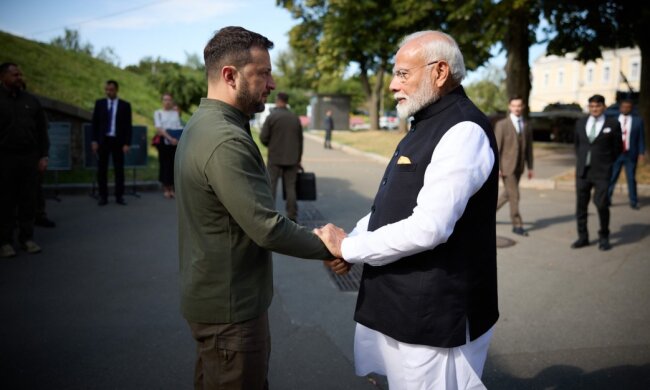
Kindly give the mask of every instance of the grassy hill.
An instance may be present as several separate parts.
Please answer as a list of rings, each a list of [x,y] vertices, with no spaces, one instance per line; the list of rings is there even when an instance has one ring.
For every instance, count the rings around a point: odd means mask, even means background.
[[[153,136],[153,112],[160,107],[160,97],[158,92],[148,81],[146,77],[117,67],[84,54],[72,52],[46,44],[28,40],[0,31],[0,62],[14,62],[20,66],[24,74],[28,91],[78,106],[91,112],[96,99],[104,97],[104,85],[106,80],[111,79],[118,81],[120,85],[119,96],[132,104],[134,125],[144,125],[148,127],[149,139]],[[59,183],[92,182],[95,172],[82,169],[60,172],[56,179]],[[158,169],[157,152],[153,147],[149,149],[148,167],[138,169],[137,180],[157,180]],[[51,183],[54,179],[52,175],[47,175],[45,181]]]
[[[159,94],[148,82],[146,77],[129,72],[84,54],[69,51],[46,44],[28,40],[0,31],[0,62],[8,61],[17,63],[23,71],[29,91],[78,106],[92,112],[95,100],[104,96],[104,82],[109,79],[116,79],[120,85],[119,97],[131,102],[134,112],[133,123],[153,127],[152,113],[160,106]]]

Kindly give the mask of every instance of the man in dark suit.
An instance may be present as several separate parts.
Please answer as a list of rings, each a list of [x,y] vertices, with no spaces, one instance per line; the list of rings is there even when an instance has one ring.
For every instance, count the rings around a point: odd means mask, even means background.
[[[637,161],[643,159],[645,151],[644,128],[643,120],[638,116],[632,114],[633,104],[631,100],[625,100],[620,103],[620,113],[618,120],[621,126],[622,136],[622,152],[618,157],[614,164],[612,176],[609,187],[608,198],[611,205],[611,200],[622,166],[625,166],[626,175],[628,187],[628,195],[631,208],[638,210],[637,186],[635,178]]]
[[[264,122],[260,136],[261,141],[268,149],[267,168],[270,174],[272,195],[275,197],[278,180],[281,176],[286,194],[286,205],[287,217],[295,222],[297,218],[297,203],[296,186],[297,174],[301,167],[301,160],[303,149],[303,137],[302,126],[297,115],[288,110],[287,106],[289,97],[286,93],[279,92],[276,99],[276,107]]]
[[[589,116],[581,119],[576,123],[574,142],[576,153],[576,211],[578,238],[570,247],[579,248],[589,245],[589,240],[587,226],[587,210],[592,188],[594,189],[594,197],[593,201],[598,211],[600,224],[599,237],[599,250],[611,250],[609,239],[609,202],[607,194],[612,173],[612,166],[621,151],[621,128],[616,118],[608,118],[604,117],[605,105],[605,98],[600,95],[594,95],[589,100]]]
[[[93,127],[92,150],[98,157],[98,182],[100,199],[98,205],[102,206],[107,204],[108,193],[107,184],[107,178],[109,155],[112,159],[115,172],[115,190],[116,202],[121,205],[127,205],[123,198],[124,190],[124,155],[128,152],[131,141],[132,125],[132,116],[130,103],[117,97],[119,86],[115,80],[107,80],[105,87],[106,98],[97,100],[94,108],[92,121]]]
[[[513,227],[513,233],[524,236],[528,236],[528,232],[523,227],[523,222],[519,210],[519,181],[526,165],[528,169],[528,179],[533,178],[533,155],[532,132],[523,119],[522,115],[525,106],[522,97],[515,96],[510,99],[508,108],[510,115],[496,123],[494,131],[499,153],[499,172],[504,184],[504,188],[497,201],[497,211],[508,201],[510,204],[510,214]]]

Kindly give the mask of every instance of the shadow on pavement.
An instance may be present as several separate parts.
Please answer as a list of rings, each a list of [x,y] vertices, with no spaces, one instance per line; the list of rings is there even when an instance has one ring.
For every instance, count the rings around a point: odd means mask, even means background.
[[[650,388],[650,364],[640,365],[641,366],[625,365],[602,369],[587,373],[578,367],[567,365],[556,365],[546,368],[532,378],[518,378],[502,372],[494,372],[489,375],[484,374],[483,379],[485,384],[488,389],[492,388],[505,390],[512,389],[522,390],[533,389],[546,389],[563,390],[588,389],[592,390],[619,389],[638,390]]]

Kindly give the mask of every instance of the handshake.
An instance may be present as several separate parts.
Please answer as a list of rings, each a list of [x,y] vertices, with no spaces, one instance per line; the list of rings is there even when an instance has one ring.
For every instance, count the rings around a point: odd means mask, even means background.
[[[320,228],[315,228],[313,231],[323,242],[331,254],[334,255],[335,259],[330,261],[325,261],[325,264],[330,267],[332,271],[339,275],[346,274],[353,265],[343,260],[341,245],[343,240],[347,235],[344,230],[328,222],[328,224]]]

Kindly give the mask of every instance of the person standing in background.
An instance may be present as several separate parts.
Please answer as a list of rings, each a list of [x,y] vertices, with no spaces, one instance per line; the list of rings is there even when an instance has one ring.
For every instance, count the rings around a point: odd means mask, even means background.
[[[24,90],[25,86],[22,73],[17,64],[8,62],[0,65],[0,234],[0,257],[5,258],[16,256],[13,243],[16,218],[18,226],[18,241],[21,248],[29,253],[38,253],[42,250],[33,240],[35,212],[37,202],[38,174],[46,169],[48,164],[49,139],[47,132],[47,119],[38,99]]]
[[[97,178],[100,198],[98,202],[99,207],[107,204],[108,192],[108,186],[107,181],[109,158],[112,158],[115,174],[115,195],[117,204],[126,205],[124,198],[124,155],[128,153],[131,141],[132,127],[132,115],[130,103],[118,98],[119,84],[113,80],[108,80],[105,85],[106,98],[96,100],[92,120],[93,130],[91,147],[93,151],[98,157],[98,167]]]
[[[175,197],[174,182],[174,161],[178,140],[170,135],[166,130],[173,129],[181,129],[182,125],[179,114],[175,107],[172,95],[166,92],[162,98],[163,108],[155,111],[154,116],[154,125],[156,129],[156,133],[160,138],[157,147],[159,154],[159,180],[163,187],[163,194],[165,198],[170,199]]]
[[[324,119],[325,137],[324,148],[328,149],[332,149],[331,145],[332,133],[332,132],[334,128],[334,123],[332,115],[332,110],[327,110],[325,120]]]
[[[608,195],[608,190],[612,174],[612,169],[614,162],[621,152],[621,129],[617,119],[605,117],[605,98],[601,95],[594,95],[588,99],[589,116],[576,121],[574,140],[576,155],[576,212],[578,239],[570,246],[575,249],[590,245],[587,225],[588,209],[592,189],[594,190],[593,202],[597,209],[600,223],[599,238],[599,249],[604,251],[611,249],[609,238],[609,225],[610,215]]]
[[[278,180],[281,176],[286,196],[286,207],[287,217],[293,221],[297,221],[298,208],[297,204],[296,183],[297,175],[301,168],[301,161],[303,150],[303,135],[302,126],[297,115],[287,108],[289,97],[286,93],[280,92],[276,98],[276,107],[264,122],[260,136],[260,141],[268,147],[267,168],[269,172],[271,183],[271,192],[275,199]]]
[[[640,117],[632,114],[633,104],[632,100],[625,100],[620,103],[620,113],[618,119],[621,126],[622,138],[622,152],[618,157],[614,163],[613,170],[608,192],[608,197],[610,204],[614,190],[622,168],[624,165],[628,188],[629,205],[633,209],[638,210],[637,184],[635,176],[638,161],[643,161],[645,152],[644,123]]]
[[[528,169],[528,179],[533,178],[533,153],[532,132],[528,127],[522,116],[525,105],[522,98],[514,95],[509,102],[509,116],[496,123],[494,131],[499,153],[499,173],[505,186],[498,199],[497,211],[508,201],[510,204],[510,215],[513,227],[512,232],[519,235],[528,236],[528,232],[523,227],[523,222],[519,210],[520,193],[519,188],[519,181],[526,165]]]

